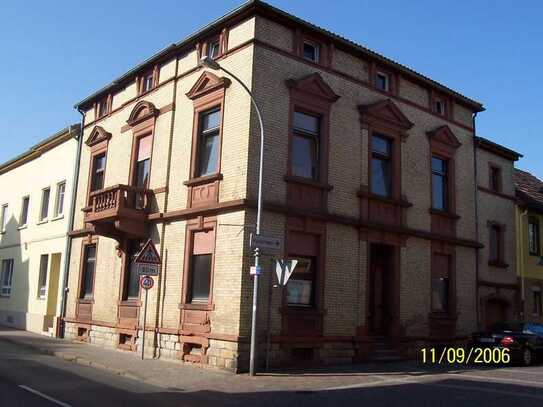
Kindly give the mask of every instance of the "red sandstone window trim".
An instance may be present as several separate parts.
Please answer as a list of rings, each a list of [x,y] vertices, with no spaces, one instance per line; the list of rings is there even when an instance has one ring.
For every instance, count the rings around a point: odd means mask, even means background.
[[[186,226],[183,280],[182,299],[180,307],[184,309],[201,310],[210,310],[214,309],[213,293],[214,283],[215,260],[217,221],[213,217],[205,219],[201,217],[193,220]],[[209,292],[207,301],[193,301],[191,296],[193,273],[193,256],[202,254],[211,254],[211,267],[209,279]],[[207,238],[213,241],[206,242],[210,246],[207,248],[198,248],[195,236],[199,233],[212,233]]]

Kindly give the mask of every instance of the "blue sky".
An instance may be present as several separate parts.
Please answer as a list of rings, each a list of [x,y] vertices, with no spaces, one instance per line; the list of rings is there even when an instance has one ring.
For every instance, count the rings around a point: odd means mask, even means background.
[[[454,1],[400,1],[382,2],[354,0],[343,1],[305,0],[301,1],[271,0],[271,4],[362,44],[483,103],[487,110],[478,116],[478,134],[492,139],[525,155],[516,165],[543,178],[543,131],[540,77],[543,65],[543,24],[539,21],[543,11],[542,2],[526,2],[524,8],[504,0]],[[0,105],[3,144],[0,153],[0,162],[5,161],[69,124],[81,120],[73,105],[165,46],[177,41],[238,5],[241,1],[210,1],[202,8],[202,1],[116,1],[94,0],[90,2],[29,0],[24,2],[7,2],[2,5],[2,23],[0,27],[0,76],[3,90]]]

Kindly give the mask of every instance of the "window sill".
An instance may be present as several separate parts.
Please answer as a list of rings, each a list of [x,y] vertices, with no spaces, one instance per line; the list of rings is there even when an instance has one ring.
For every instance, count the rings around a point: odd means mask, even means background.
[[[49,220],[46,218],[44,219],[43,219],[39,221],[35,224],[40,225],[47,223],[48,223]]]
[[[64,215],[62,215],[64,214],[51,218],[52,223],[54,221],[56,221],[60,220],[64,218]]]
[[[460,219],[460,216],[454,213],[448,211],[444,211],[432,208],[430,208],[429,211],[430,214],[439,216],[446,217],[451,219],[456,220]]]
[[[16,229],[18,230],[22,230],[27,229],[28,225],[26,224],[20,226]]]
[[[222,173],[215,173],[217,174],[213,174],[200,177],[192,178],[182,183],[186,186],[195,186],[221,180],[223,179],[223,177]]]
[[[42,301],[46,299],[46,296],[39,296],[38,295],[37,300]]]
[[[118,305],[123,306],[128,306],[141,307],[142,303],[140,299],[126,299],[118,302]]]
[[[413,204],[402,197],[403,198],[397,199],[383,196],[375,194],[374,193],[365,191],[361,189],[357,194],[359,198],[360,197],[366,198],[383,202],[407,208],[413,206]]]
[[[288,182],[296,183],[311,186],[325,190],[330,191],[334,188],[333,187],[332,185],[310,179],[297,176],[289,175],[285,175],[284,178],[285,181]]]
[[[78,301],[78,303],[90,304],[94,304],[94,298],[79,298]]]
[[[213,303],[207,304],[209,303],[183,303],[185,304],[180,304],[179,307],[180,309],[191,310],[214,311],[213,310],[215,309],[215,305]]]
[[[535,257],[540,257],[542,256],[538,253],[534,253],[530,252],[529,255]]]
[[[506,263],[502,261],[488,261],[488,265],[493,267],[500,268],[504,269],[509,267],[510,266]]]
[[[1,294],[0,297],[0,299],[8,299],[12,296],[11,295]]]

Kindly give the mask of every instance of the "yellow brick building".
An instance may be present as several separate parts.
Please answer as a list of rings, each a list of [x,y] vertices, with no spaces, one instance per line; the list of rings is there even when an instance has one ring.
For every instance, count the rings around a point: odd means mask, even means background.
[[[478,234],[477,195],[474,113],[484,110],[481,104],[384,57],[264,3],[249,2],[186,39],[167,48],[76,105],[84,112],[82,152],[70,266],[65,336],[127,351],[141,350],[143,321],[142,296],[133,260],[142,243],[151,238],[160,252],[162,267],[149,296],[146,345],[149,355],[237,370],[247,369],[252,294],[250,233],[254,231],[258,172],[259,131],[257,119],[246,91],[224,71],[210,71],[198,62],[208,55],[241,79],[251,90],[262,109],[265,120],[264,208],[262,234],[284,240],[284,251],[264,256],[258,323],[259,362],[268,356],[272,364],[351,362],[371,358],[379,341],[402,353],[413,352],[418,344],[462,341],[477,328],[477,253],[482,247]],[[273,256],[300,260],[285,290],[275,289]]]

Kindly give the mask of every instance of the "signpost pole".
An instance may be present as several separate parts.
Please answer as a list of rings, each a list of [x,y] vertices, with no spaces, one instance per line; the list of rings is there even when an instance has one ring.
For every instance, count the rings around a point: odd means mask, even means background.
[[[141,355],[142,361],[144,358],[145,338],[146,322],[147,308],[148,290],[149,289],[145,289],[145,300],[144,311],[143,324],[142,343],[142,351]]]

